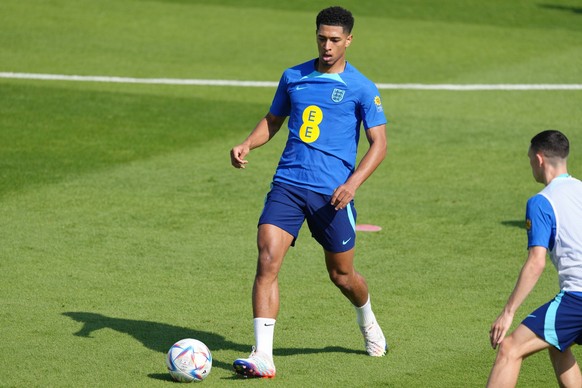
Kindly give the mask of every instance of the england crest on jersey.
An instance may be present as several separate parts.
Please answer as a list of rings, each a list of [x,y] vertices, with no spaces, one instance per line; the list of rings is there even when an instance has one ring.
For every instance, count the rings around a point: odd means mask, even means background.
[[[332,93],[332,95],[331,97],[333,102],[334,102],[338,103],[342,101],[345,94],[345,90],[335,88]]]

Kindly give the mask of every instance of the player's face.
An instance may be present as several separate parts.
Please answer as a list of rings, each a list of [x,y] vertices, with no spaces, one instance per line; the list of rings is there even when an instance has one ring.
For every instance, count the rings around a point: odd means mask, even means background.
[[[343,72],[345,65],[345,55],[347,47],[351,44],[352,35],[344,32],[343,27],[339,26],[320,25],[316,35],[317,40],[319,55],[318,70],[321,72],[336,73]]]

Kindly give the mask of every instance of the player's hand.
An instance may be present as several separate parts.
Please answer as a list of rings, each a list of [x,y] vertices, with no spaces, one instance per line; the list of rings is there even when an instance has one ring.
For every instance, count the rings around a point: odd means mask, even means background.
[[[231,164],[236,168],[245,168],[245,164],[249,163],[245,158],[250,151],[249,147],[242,144],[232,148],[230,152]]]
[[[336,188],[332,196],[330,201],[331,205],[335,207],[335,210],[340,210],[346,207],[353,199],[355,195],[356,189],[350,185],[346,183]]]
[[[493,349],[496,349],[499,344],[503,341],[507,332],[511,326],[513,319],[513,315],[507,312],[503,311],[493,323],[489,332],[490,342]]]

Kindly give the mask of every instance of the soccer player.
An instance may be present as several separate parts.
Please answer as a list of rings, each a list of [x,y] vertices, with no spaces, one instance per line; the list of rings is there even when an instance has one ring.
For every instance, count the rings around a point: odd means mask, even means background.
[[[367,283],[354,267],[354,257],[356,212],[353,201],[356,191],[384,159],[387,147],[385,128],[386,120],[377,87],[346,61],[346,49],[351,45],[354,20],[350,12],[340,7],[331,7],[321,11],[316,17],[316,39],[319,54],[317,58],[288,69],[282,75],[269,112],[256,126],[244,142],[231,149],[231,164],[237,168],[244,168],[247,163],[245,158],[250,151],[265,144],[277,133],[288,116],[288,139],[277,168],[258,225],[258,260],[252,295],[254,321],[255,345],[249,357],[235,360],[233,366],[238,374],[248,377],[274,377],[276,372],[272,356],[274,328],[279,309],[278,275],[286,253],[295,242],[302,224],[306,220],[312,235],[323,248],[326,266],[331,280],[355,307],[357,321],[364,336],[366,350],[370,356],[382,356],[387,352],[386,340],[371,308]],[[362,123],[370,146],[356,168],[356,153]]]
[[[520,273],[514,289],[501,313],[491,326],[490,339],[493,349],[500,347],[488,381],[488,387],[514,387],[517,383],[522,360],[534,353],[547,349],[560,386],[569,387],[582,387],[582,375],[570,347],[575,343],[582,344],[582,182],[568,174],[567,159],[569,152],[569,141],[560,131],[548,130],[538,134],[532,138],[528,153],[533,175],[536,181],[546,186],[542,191],[528,200],[526,210],[526,222],[528,241],[528,257]],[[512,323],[516,311],[534,287],[543,271],[547,252],[558,272],[560,291],[555,298],[528,315],[509,337],[505,336]]]

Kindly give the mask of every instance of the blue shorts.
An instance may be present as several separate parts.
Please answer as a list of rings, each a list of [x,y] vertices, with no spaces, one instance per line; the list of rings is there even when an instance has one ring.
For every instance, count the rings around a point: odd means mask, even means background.
[[[538,336],[561,351],[566,351],[573,343],[582,344],[582,294],[561,291],[554,299],[540,307],[524,319],[522,323],[531,330]]]
[[[330,204],[331,196],[321,194],[302,188],[278,182],[274,182],[270,191],[266,196],[265,205],[258,224],[272,224],[290,233],[294,237],[293,246],[298,236],[302,224],[306,219],[313,238],[326,250],[335,253],[347,251],[354,247],[356,236],[355,227],[357,214],[352,200],[344,209],[337,210]]]

